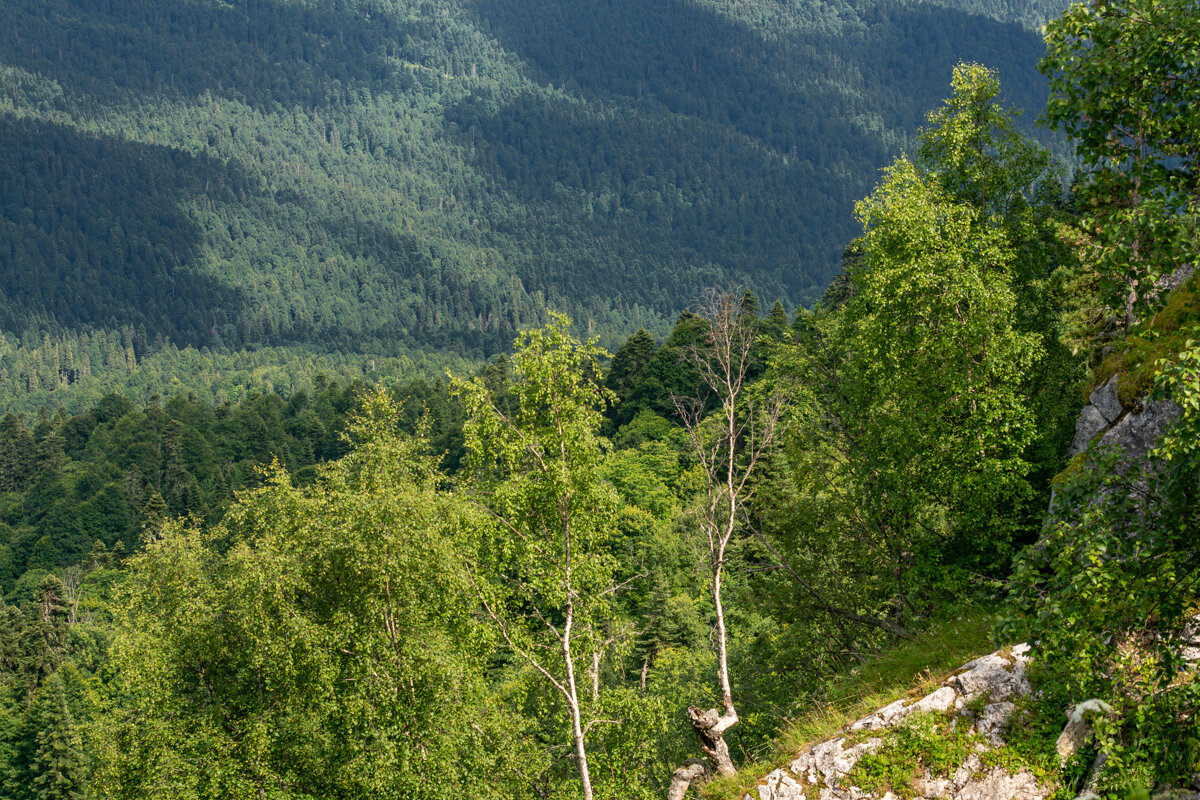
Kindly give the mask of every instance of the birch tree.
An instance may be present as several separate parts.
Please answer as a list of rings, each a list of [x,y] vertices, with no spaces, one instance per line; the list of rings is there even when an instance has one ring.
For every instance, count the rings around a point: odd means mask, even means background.
[[[448,492],[424,441],[397,434],[399,410],[386,393],[362,399],[362,413],[350,424],[351,453],[319,470],[316,484],[298,488],[278,465],[265,475],[262,486],[239,496],[218,527],[209,533],[171,519],[131,562],[122,587],[111,663],[118,704],[95,729],[94,791],[104,797],[170,797],[178,800],[421,797],[482,796],[511,799],[527,782],[524,771],[539,764],[539,755],[515,736],[513,717],[492,712],[484,672],[495,639],[478,626],[476,598],[464,566],[471,561],[478,511]]]
[[[726,618],[722,598],[722,585],[731,542],[747,520],[746,507],[752,493],[751,480],[773,441],[781,410],[779,395],[753,399],[748,382],[757,325],[743,303],[734,294],[713,295],[706,314],[709,326],[704,345],[690,350],[685,356],[699,372],[706,396],[674,399],[703,477],[704,489],[697,515],[715,615],[718,680],[722,709],[689,708],[689,718],[702,747],[720,775],[731,775],[736,772],[724,734],[739,721],[732,693],[728,662]],[[715,402],[716,408],[706,416],[705,409]]]
[[[492,518],[495,534],[484,545],[486,553],[472,573],[481,604],[509,649],[542,676],[562,699],[568,714],[575,760],[585,800],[594,797],[585,741],[589,728],[601,720],[584,720],[584,702],[580,689],[581,676],[596,671],[597,634],[615,592],[616,560],[606,547],[614,532],[612,523],[618,507],[615,492],[598,475],[608,443],[598,433],[609,392],[589,376],[600,375],[597,359],[606,354],[591,342],[583,343],[569,335],[569,318],[556,314],[548,327],[523,333],[511,362],[513,411],[501,409],[481,379],[455,385],[469,411],[464,433],[478,500]],[[600,694],[593,679],[592,695]]]

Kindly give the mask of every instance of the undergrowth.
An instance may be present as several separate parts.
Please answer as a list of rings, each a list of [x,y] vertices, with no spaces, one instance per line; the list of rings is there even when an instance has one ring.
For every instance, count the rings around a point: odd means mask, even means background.
[[[847,785],[857,786],[867,791],[881,795],[889,791],[902,800],[907,800],[919,796],[913,783],[927,769],[933,778],[947,778],[985,741],[983,737],[970,731],[970,726],[965,724],[955,725],[954,720],[943,714],[933,713],[913,716],[900,725],[886,732],[883,745],[878,749],[863,755],[846,776]]]
[[[1094,385],[1101,385],[1113,375],[1118,375],[1118,395],[1122,406],[1127,408],[1149,391],[1160,368],[1160,360],[1174,361],[1179,353],[1186,349],[1185,340],[1196,337],[1196,326],[1200,324],[1200,278],[1194,276],[1169,296],[1163,308],[1147,320],[1136,326],[1096,370]]]

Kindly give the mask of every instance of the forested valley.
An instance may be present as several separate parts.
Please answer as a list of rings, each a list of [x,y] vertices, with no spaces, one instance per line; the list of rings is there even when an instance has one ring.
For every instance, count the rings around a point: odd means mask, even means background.
[[[1001,745],[970,732],[986,701],[896,729],[852,769],[863,797],[923,797],[917,782],[950,775],[966,757],[1037,780],[1041,798],[1192,798],[1200,767],[1196,616],[1200,603],[1200,180],[1200,13],[1189,0],[1032,4],[520,3],[176,3],[11,0],[0,33],[3,90],[5,335],[0,350],[0,662],[0,797],[8,800],[405,798],[768,798],[764,775],[876,708],[912,702],[982,652],[1030,642],[1032,691],[1012,706]],[[1049,132],[1034,136],[1002,87],[1035,93],[1037,80],[957,58],[939,66],[936,91],[903,65],[961,37],[997,46],[1006,30],[1049,85],[1034,109]],[[829,41],[862,49],[851,84],[825,83]],[[1123,422],[1162,420],[1140,453],[1109,437]],[[1077,708],[1093,728],[1065,755],[1059,731]],[[824,131],[815,149],[778,121],[795,115]],[[853,203],[852,223],[836,220],[838,198]]]
[[[519,330],[547,322],[547,308],[569,313],[611,349],[640,327],[664,337],[679,310],[711,285],[744,285],[790,309],[817,301],[855,230],[852,209],[885,164],[911,144],[923,114],[945,94],[946,76],[959,59],[999,66],[1009,100],[1032,110],[1045,104],[1045,83],[1034,67],[1042,47],[1037,27],[1063,8],[1058,0],[815,3],[679,1],[255,0],[169,3],[128,0],[6,0],[0,41],[0,391],[11,411],[60,406],[77,413],[114,391],[143,404],[173,378],[208,401],[238,400],[254,390],[291,392],[323,373],[344,380],[428,377],[506,351]]]

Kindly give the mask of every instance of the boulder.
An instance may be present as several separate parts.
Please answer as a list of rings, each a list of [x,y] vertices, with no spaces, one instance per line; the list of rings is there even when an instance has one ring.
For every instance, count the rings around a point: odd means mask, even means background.
[[[1056,749],[1061,763],[1065,763],[1087,744],[1093,733],[1093,720],[1098,716],[1110,713],[1113,709],[1106,703],[1096,698],[1079,703],[1069,711],[1067,723],[1056,742]]]
[[[1011,698],[1028,694],[1030,687],[1025,671],[1026,659],[1022,656],[1004,656],[997,652],[969,663],[947,681],[957,692],[964,705],[984,695],[990,702],[1006,701]]]

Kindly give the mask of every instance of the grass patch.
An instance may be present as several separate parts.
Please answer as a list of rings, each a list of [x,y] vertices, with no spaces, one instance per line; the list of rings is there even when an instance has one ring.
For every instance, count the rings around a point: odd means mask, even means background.
[[[753,797],[758,797],[755,789],[768,775],[782,764],[764,761],[749,764],[742,767],[736,775],[725,777],[719,776],[714,778],[701,786],[697,786],[702,797],[723,800],[741,800],[748,792]]]
[[[781,731],[773,758],[746,766],[735,776],[713,780],[700,789],[702,796],[716,800],[739,800],[759,784],[770,771],[791,761],[805,745],[829,738],[857,720],[883,706],[907,696],[918,698],[931,692],[964,663],[993,649],[989,637],[992,625],[991,615],[977,608],[957,618],[937,623],[910,642],[903,642],[832,677],[814,696],[805,712],[790,720]]]

